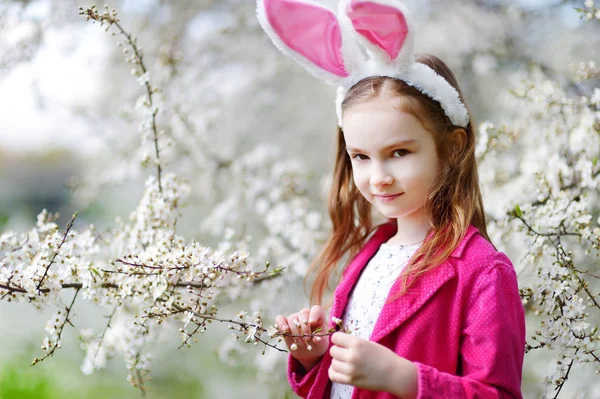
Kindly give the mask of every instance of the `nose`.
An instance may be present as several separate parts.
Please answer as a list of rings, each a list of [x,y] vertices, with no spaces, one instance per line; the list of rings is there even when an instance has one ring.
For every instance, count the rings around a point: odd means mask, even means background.
[[[388,169],[387,166],[382,163],[378,162],[373,162],[372,167],[370,179],[370,185],[377,187],[387,185],[394,183],[394,179],[392,175]]]

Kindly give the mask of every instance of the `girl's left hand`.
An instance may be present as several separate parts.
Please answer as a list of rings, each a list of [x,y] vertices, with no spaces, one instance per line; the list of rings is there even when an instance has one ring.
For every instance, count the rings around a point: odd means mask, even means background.
[[[398,394],[402,393],[401,397],[416,397],[417,385],[417,373],[416,366],[410,361],[399,356],[383,345],[341,332],[335,332],[331,338],[333,345],[330,349],[330,353],[333,359],[329,371],[329,378],[334,382],[346,384],[373,391],[380,391]]]

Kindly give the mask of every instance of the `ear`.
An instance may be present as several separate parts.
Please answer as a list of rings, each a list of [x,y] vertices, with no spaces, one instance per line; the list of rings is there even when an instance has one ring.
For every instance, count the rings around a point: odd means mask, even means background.
[[[320,5],[301,0],[257,0],[257,14],[260,23],[278,49],[302,66],[317,77],[325,80],[332,84],[339,84],[350,75],[348,68],[354,64],[349,46],[344,39],[337,17],[332,11]]]
[[[372,56],[386,63],[391,61],[399,67],[410,65],[413,61],[414,36],[411,18],[407,8],[398,0],[342,0],[340,4],[340,14],[344,16],[359,36],[359,40],[367,49]]]

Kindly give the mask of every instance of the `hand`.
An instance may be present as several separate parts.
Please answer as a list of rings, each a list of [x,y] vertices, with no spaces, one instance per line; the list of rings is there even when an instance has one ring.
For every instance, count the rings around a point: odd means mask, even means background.
[[[379,391],[388,392],[403,398],[412,398],[416,397],[418,385],[416,366],[410,361],[399,356],[383,345],[341,332],[335,332],[331,338],[333,345],[330,350],[333,361],[329,369],[329,378],[333,381],[373,391]]]
[[[320,305],[315,305],[311,309],[305,308],[287,318],[279,314],[276,318],[276,322],[280,330],[287,334],[296,335],[309,335],[320,328],[319,334],[326,334],[327,330],[327,318],[324,310]],[[292,337],[284,335],[284,340],[292,356],[298,360],[307,370],[313,367],[320,359],[326,351],[329,346],[329,338],[327,335],[314,337]]]

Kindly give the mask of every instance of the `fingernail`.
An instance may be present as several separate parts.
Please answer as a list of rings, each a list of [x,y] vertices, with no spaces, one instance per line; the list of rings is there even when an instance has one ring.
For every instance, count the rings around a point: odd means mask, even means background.
[[[287,324],[283,324],[282,326],[282,330],[287,331],[289,328]]]
[[[309,321],[310,323],[314,323],[315,321],[315,319],[314,318],[310,318]]]

